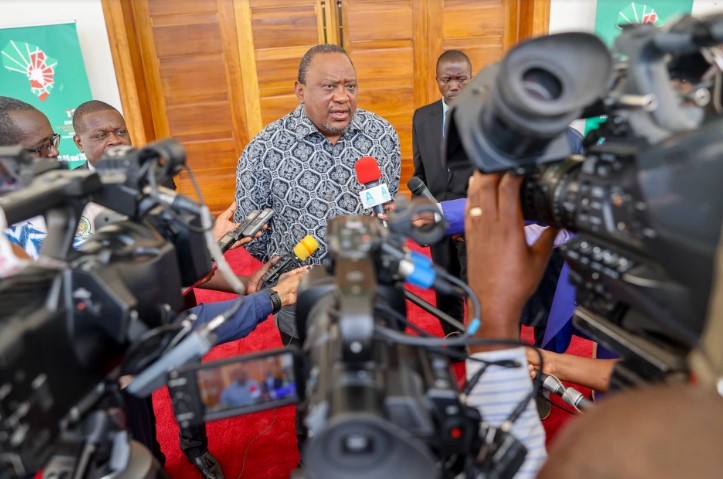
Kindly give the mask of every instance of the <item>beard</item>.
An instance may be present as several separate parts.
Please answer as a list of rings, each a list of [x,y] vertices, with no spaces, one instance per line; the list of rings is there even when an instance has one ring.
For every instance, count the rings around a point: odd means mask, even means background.
[[[337,128],[332,126],[328,123],[324,123],[322,126],[326,132],[332,135],[340,135],[343,133],[346,128],[346,126],[342,128]]]

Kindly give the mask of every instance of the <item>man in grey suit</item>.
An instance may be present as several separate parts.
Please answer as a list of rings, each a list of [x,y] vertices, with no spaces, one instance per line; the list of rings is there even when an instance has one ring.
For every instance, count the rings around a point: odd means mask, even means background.
[[[442,163],[441,148],[444,137],[445,118],[448,106],[472,77],[472,68],[470,60],[464,52],[457,50],[448,50],[441,54],[436,64],[436,79],[442,99],[417,109],[413,118],[413,150],[415,170],[414,174],[424,182],[433,196],[439,201],[462,198],[466,197],[468,180],[473,171],[471,167],[449,170]],[[431,253],[434,263],[446,269],[450,273],[466,281],[466,249],[463,237],[444,238],[440,243],[431,246]],[[436,298],[438,308],[463,323],[464,317],[464,303],[462,299],[437,293]],[[441,321],[443,332],[447,335],[458,332],[453,326]]]

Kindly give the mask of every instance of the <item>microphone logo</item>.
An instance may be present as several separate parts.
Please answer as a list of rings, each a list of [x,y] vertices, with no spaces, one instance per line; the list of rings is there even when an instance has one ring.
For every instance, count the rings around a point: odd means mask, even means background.
[[[363,206],[368,209],[372,209],[379,213],[383,212],[381,205],[392,200],[387,184],[380,183],[381,173],[376,158],[366,156],[359,159],[355,165],[355,169],[359,183],[366,188],[360,192],[360,198]]]

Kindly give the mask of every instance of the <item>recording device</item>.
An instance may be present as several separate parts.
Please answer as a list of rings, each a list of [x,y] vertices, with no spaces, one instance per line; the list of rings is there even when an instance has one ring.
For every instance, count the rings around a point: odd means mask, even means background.
[[[384,214],[383,204],[391,201],[391,197],[387,184],[380,183],[381,177],[381,172],[377,160],[372,157],[367,156],[361,158],[356,162],[354,167],[359,183],[363,185],[365,189],[360,192],[360,197],[364,207],[372,209],[376,215]]]
[[[259,214],[256,218],[252,220],[242,232],[242,236],[247,237],[252,237],[261,230],[263,226],[269,222],[274,215],[274,211],[270,208],[267,208],[262,211]]]
[[[669,59],[691,54],[723,40],[721,16],[700,21],[685,17],[658,30],[651,25],[629,26],[616,41],[616,51],[623,60],[613,64],[611,55],[598,38],[582,33],[557,34],[528,41],[513,48],[501,63],[482,70],[462,92],[449,111],[446,157],[449,163],[469,160],[477,169],[488,173],[509,170],[525,175],[521,199],[525,218],[574,231],[577,235],[561,249],[571,268],[570,278],[577,288],[575,325],[624,357],[612,377],[613,388],[687,374],[686,355],[698,342],[705,323],[713,275],[712,266],[720,232],[723,203],[719,181],[723,176],[723,164],[718,153],[723,121],[717,116],[700,126],[699,107],[672,87],[667,69]],[[570,147],[563,141],[568,122],[581,116],[585,107],[593,102],[608,116],[600,128],[586,135],[584,154],[568,157]]]
[[[297,403],[303,398],[301,363],[294,348],[284,348],[254,354],[200,364],[184,366],[169,373],[168,386],[173,405],[175,418],[182,427],[201,424],[210,421]]]
[[[243,221],[233,230],[226,233],[219,239],[217,243],[222,252],[229,251],[230,247],[243,237],[243,232],[248,226],[261,212],[260,210],[254,210],[249,213]]]
[[[0,206],[10,224],[44,213],[49,232],[42,246],[40,260],[0,282],[0,329],[3,340],[0,350],[0,468],[4,477],[24,477],[42,468],[61,477],[98,477],[132,470],[137,477],[160,477],[164,474],[149,452],[130,440],[110,411],[119,407],[117,377],[127,349],[154,328],[170,323],[182,306],[181,288],[208,273],[211,264],[200,221],[206,209],[186,202],[170,203],[157,194],[157,185],[180,171],[185,162],[185,151],[172,139],[139,149],[110,150],[94,172],[86,170],[69,171],[45,159],[39,165],[28,164],[22,153],[12,148],[0,148],[0,158],[14,162],[17,181],[11,191],[0,197]],[[129,217],[100,229],[76,251],[71,244],[83,207],[92,201]]]
[[[262,277],[261,282],[262,288],[273,286],[279,281],[281,275],[303,265],[306,261],[319,247],[318,241],[312,235],[307,235],[293,247],[292,252],[282,256]]]
[[[228,232],[221,237],[217,243],[222,252],[226,252],[238,241],[242,238],[254,236],[266,224],[270,221],[274,213],[272,209],[268,208],[263,210],[254,210],[248,214],[244,220],[233,230]]]

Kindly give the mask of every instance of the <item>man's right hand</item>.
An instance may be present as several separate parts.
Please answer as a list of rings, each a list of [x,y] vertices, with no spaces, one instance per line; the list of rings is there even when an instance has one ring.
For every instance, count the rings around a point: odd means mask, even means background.
[[[546,229],[534,245],[528,246],[525,239],[524,222],[520,199],[520,189],[523,178],[509,174],[484,174],[475,171],[469,182],[465,221],[469,284],[480,299],[482,311],[482,325],[475,336],[490,339],[515,340],[519,339],[519,319],[524,305],[535,290],[541,278],[553,247],[553,242],[558,230],[554,228]],[[490,349],[482,347],[471,347],[472,352]]]
[[[292,305],[296,303],[298,287],[301,280],[309,270],[309,266],[302,266],[304,267],[297,268],[281,275],[279,282],[272,289],[278,294],[283,306]]]
[[[264,274],[266,274],[273,265],[280,260],[281,257],[275,256],[265,263],[251,276],[246,284],[246,288],[247,294],[252,294],[258,292],[261,288],[261,280]]]

